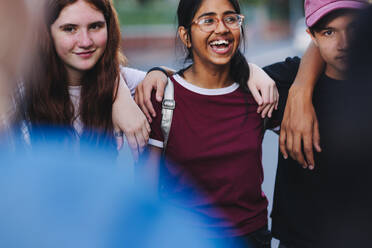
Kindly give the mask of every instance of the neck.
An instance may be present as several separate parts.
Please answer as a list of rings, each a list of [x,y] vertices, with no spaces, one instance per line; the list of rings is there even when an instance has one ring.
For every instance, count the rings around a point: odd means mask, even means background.
[[[68,79],[68,85],[71,86],[80,86],[82,83],[83,73],[80,71],[78,71],[68,67],[66,67]]]
[[[325,74],[330,78],[337,80],[345,80],[346,78],[346,73],[345,71],[336,69],[329,65],[326,65]]]
[[[195,62],[190,68],[185,71],[184,76],[186,80],[194,85],[202,88],[211,89],[223,88],[229,86],[233,83],[229,76],[230,70],[230,65],[218,66],[208,66],[210,67],[203,66]]]

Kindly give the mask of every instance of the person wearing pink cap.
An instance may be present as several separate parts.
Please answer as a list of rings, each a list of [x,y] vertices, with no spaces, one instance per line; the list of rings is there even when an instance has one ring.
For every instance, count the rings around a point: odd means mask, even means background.
[[[346,109],[348,102],[342,100],[343,93],[348,87],[346,78],[348,66],[347,59],[350,38],[354,28],[353,23],[355,16],[360,9],[368,5],[368,1],[354,0],[345,1],[327,0],[305,0],[305,11],[307,30],[325,63],[325,68],[315,85],[305,85],[303,89],[304,95],[297,94],[297,97],[289,96],[286,102],[286,111],[291,108],[292,111],[286,121],[294,126],[298,124],[293,116],[308,122],[309,126],[313,123],[319,123],[319,130],[322,152],[314,154],[315,167],[312,171],[308,170],[303,170],[295,159],[289,158],[279,157],[275,187],[272,217],[272,235],[281,241],[279,248],[306,248],[323,247],[324,241],[330,238],[324,227],[328,219],[328,213],[340,207],[331,200],[334,196],[329,194],[327,188],[330,182],[335,182],[334,175],[338,168],[335,162],[337,157],[335,152],[340,140],[334,136],[334,130],[338,124],[336,120],[339,120],[335,109]],[[275,64],[264,69],[276,81],[283,85],[291,83],[291,79],[296,75],[299,59],[287,59],[286,62]],[[287,131],[285,138],[281,137],[281,141],[288,150],[296,143],[295,139],[299,140],[300,148],[302,142],[305,146],[305,142],[297,133],[297,137],[290,137]],[[279,91],[281,98],[286,99],[285,91]],[[309,120],[306,116],[314,116],[314,120]],[[298,106],[308,106],[303,108]]]
[[[272,230],[273,236],[281,241],[281,248],[298,248],[319,247],[322,239],[322,226],[325,220],[323,213],[326,208],[336,208],[325,203],[327,196],[323,191],[323,182],[337,169],[327,164],[335,154],[330,154],[328,148],[338,142],[331,134],[335,126],[333,115],[334,110],[347,103],[340,101],[340,94],[345,88],[346,56],[349,32],[352,28],[352,21],[356,12],[368,4],[368,1],[331,1],[312,0],[304,2],[309,34],[313,39],[312,50],[312,55],[317,62],[322,59],[325,63],[325,69],[321,74],[318,80],[311,81],[306,78],[296,79],[296,83],[303,80],[303,84],[294,84],[297,73],[302,70],[299,64],[314,67],[319,66],[312,61],[304,63],[305,59],[289,58],[282,62],[267,66],[264,70],[277,84],[280,95],[278,111],[274,112],[274,119],[283,119],[281,127],[281,150],[286,156],[279,156],[272,217],[273,221]],[[310,135],[304,137],[300,127],[300,123],[312,128]],[[317,152],[322,151],[313,137],[320,133],[321,145],[324,150],[320,153],[313,153],[313,142]],[[309,161],[308,154],[315,155],[315,160]],[[304,170],[301,165],[311,168],[311,170]],[[285,154],[289,152],[290,158]],[[319,127],[316,126],[319,119]],[[300,150],[303,145],[304,150]]]

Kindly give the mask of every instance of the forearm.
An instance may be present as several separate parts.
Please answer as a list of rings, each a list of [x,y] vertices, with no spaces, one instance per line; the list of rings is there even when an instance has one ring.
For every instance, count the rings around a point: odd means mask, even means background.
[[[296,77],[290,91],[291,92],[298,90],[302,91],[304,97],[305,97],[311,100],[314,88],[319,77],[324,69],[325,62],[321,56],[319,50],[312,41],[302,58],[300,64]]]
[[[264,80],[268,80],[272,81],[272,79],[264,72],[262,68],[261,68],[255,64],[251,63],[247,64],[249,65],[250,73],[249,77],[249,81],[251,80],[255,80],[259,81]]]

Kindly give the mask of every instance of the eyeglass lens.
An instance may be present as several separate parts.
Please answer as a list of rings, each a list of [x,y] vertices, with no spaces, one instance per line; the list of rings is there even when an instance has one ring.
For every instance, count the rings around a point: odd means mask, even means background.
[[[216,29],[220,21],[217,17],[204,17],[197,21],[197,23],[204,32],[210,32]],[[224,16],[222,20],[225,26],[231,29],[239,29],[242,24],[242,18],[240,15],[236,14],[230,14],[232,15],[228,15]]]

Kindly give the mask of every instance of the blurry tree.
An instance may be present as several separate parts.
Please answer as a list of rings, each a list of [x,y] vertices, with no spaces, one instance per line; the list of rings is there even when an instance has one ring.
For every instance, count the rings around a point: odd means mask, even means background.
[[[290,7],[289,2],[290,4],[290,0],[268,0],[270,15],[272,18],[273,19],[281,19],[281,20],[285,19],[289,19],[289,15]]]

